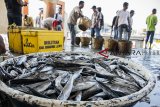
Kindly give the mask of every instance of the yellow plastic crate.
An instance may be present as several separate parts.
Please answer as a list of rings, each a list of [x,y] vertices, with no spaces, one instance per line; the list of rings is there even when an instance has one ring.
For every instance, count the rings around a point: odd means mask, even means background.
[[[26,29],[21,27],[21,28],[16,27],[18,28],[10,28],[8,31],[9,45],[9,49],[14,52],[19,53],[23,53],[22,38],[21,31],[24,29]]]
[[[23,53],[25,54],[39,52],[45,52],[62,51],[63,49],[64,35],[64,31],[56,31],[40,30],[24,30],[22,31],[21,31],[23,42]]]

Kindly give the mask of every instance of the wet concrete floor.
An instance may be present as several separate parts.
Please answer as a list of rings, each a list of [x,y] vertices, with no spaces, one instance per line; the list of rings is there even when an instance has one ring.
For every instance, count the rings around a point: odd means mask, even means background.
[[[160,99],[159,101],[160,97],[160,53],[159,55],[160,50],[140,50],[142,53],[142,51],[144,52],[142,56],[142,54],[140,55],[131,55],[131,60],[135,61],[136,62],[143,65],[144,66],[151,72],[155,75],[156,79],[157,80],[156,85],[153,91],[145,98],[144,97],[144,101],[140,102],[139,102],[134,106],[137,107],[160,107]]]

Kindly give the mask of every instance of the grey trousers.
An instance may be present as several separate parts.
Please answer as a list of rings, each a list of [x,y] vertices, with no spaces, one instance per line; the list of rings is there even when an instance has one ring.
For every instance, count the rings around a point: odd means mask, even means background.
[[[118,28],[114,27],[114,39],[116,39],[117,41],[118,37]]]
[[[119,40],[122,40],[122,35],[124,32],[124,39],[127,40],[128,40],[128,34],[126,26],[120,25],[118,28],[118,32]]]
[[[131,30],[129,33],[128,31],[128,40],[130,40],[132,32]]]
[[[68,23],[68,27],[70,31],[71,37],[71,44],[74,45],[75,43],[76,32],[75,29],[75,25]]]

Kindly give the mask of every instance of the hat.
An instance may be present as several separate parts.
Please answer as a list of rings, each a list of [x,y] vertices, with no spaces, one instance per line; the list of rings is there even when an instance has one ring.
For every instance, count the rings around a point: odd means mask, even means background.
[[[95,4],[94,7],[93,5],[91,9],[96,9],[96,8]]]

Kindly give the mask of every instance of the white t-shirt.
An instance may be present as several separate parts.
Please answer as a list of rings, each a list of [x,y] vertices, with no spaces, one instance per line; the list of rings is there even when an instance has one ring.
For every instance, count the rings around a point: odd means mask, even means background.
[[[118,16],[119,16],[118,22],[118,26],[122,25],[123,24],[129,25],[128,22],[128,18],[130,17],[130,13],[128,11],[120,10],[117,15]]]
[[[59,20],[63,21],[62,16],[61,14],[57,13],[56,13],[54,17],[56,20],[56,14],[57,16],[57,21],[61,21]]]

